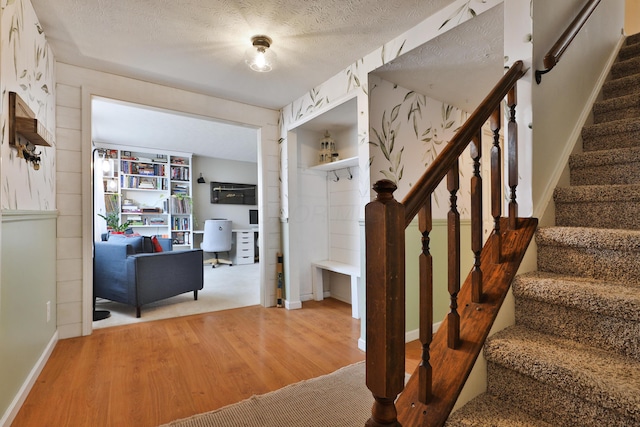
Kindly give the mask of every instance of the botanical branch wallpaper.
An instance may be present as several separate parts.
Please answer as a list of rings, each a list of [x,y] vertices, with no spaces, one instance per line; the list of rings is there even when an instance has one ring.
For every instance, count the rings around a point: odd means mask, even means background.
[[[371,108],[369,112],[370,126],[370,174],[372,184],[381,178],[393,181],[398,187],[394,194],[396,200],[402,200],[413,185],[444,147],[467,118],[468,113],[405,88],[370,74],[369,80]],[[458,201],[458,210],[463,218],[469,215],[470,180],[472,172],[472,161],[467,149],[460,163],[460,189]],[[445,218],[449,207],[449,193],[446,189],[446,183],[442,183],[437,189],[432,202],[433,214],[434,218]]]
[[[55,175],[55,147],[37,147],[36,152],[41,154],[40,170],[34,170],[31,164],[18,157],[16,149],[8,145],[8,91],[14,91],[25,101],[34,112],[38,120],[46,127],[50,134],[55,135],[55,92],[54,57],[30,2],[25,0],[2,0],[1,45],[2,130],[0,178],[1,188],[1,208],[13,210],[52,210],[56,209],[55,198],[56,188]]]
[[[457,0],[403,34],[355,62],[345,69],[298,99],[283,108],[280,123],[280,178],[282,182],[280,215],[283,220],[289,218],[288,193],[288,168],[296,161],[287,157],[287,133],[307,120],[329,110],[349,98],[358,97],[358,139],[360,175],[359,188],[363,207],[371,198],[371,186],[380,175],[390,177],[400,182],[401,188],[397,194],[402,194],[402,184],[412,182],[414,172],[409,170],[420,165],[420,170],[424,170],[424,165],[439,149],[439,145],[448,138],[449,132],[455,128],[460,119],[460,113],[450,108],[437,112],[439,120],[431,119],[433,127],[416,126],[419,119],[426,120],[420,113],[420,109],[427,108],[419,94],[410,94],[406,100],[400,99],[396,105],[403,104],[394,112],[393,108],[386,113],[383,125],[381,117],[371,120],[371,132],[375,129],[379,134],[370,133],[369,124],[370,104],[369,95],[369,73],[388,62],[501,3],[503,0]],[[394,135],[397,126],[420,133],[416,138],[422,147],[418,157],[414,152],[414,147],[400,146]],[[369,169],[369,161],[382,161],[381,156],[387,164],[385,168],[379,166]],[[417,156],[421,162],[412,162]],[[380,145],[380,141],[384,141],[384,149]],[[450,128],[445,127],[452,121]]]

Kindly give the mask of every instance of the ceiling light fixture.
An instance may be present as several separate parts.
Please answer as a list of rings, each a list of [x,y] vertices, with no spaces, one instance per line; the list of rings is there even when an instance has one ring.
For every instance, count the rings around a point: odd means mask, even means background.
[[[264,35],[253,36],[251,40],[253,47],[248,49],[245,54],[245,61],[252,70],[260,72],[268,72],[272,70],[275,64],[276,59],[276,55],[273,51],[269,49],[272,43],[272,39]]]

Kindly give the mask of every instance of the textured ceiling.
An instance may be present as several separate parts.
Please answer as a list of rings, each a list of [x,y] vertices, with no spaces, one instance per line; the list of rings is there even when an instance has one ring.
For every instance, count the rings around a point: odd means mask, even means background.
[[[386,42],[414,26],[454,0],[188,0],[183,2],[164,0],[31,0],[57,61],[126,76],[254,105],[278,109],[288,104]],[[502,9],[501,5],[429,43],[403,56],[379,71],[384,78],[464,109],[478,103],[502,73]],[[144,146],[168,147],[205,156],[251,161],[256,158],[256,131],[238,126],[236,134],[230,134],[236,127],[202,118],[178,115],[170,120],[155,110],[122,108],[123,103],[99,102],[94,114],[93,138],[97,141]],[[266,34],[273,38],[273,51],[279,56],[276,68],[270,73],[253,73],[244,62],[244,52],[250,45],[250,37],[257,34]],[[160,135],[137,127],[130,129],[110,123],[125,123],[134,115],[142,115],[151,128],[162,128]],[[236,147],[251,147],[250,151],[244,151]],[[191,138],[180,138],[187,131]]]
[[[426,95],[432,98],[446,102],[470,113],[476,108],[504,73],[503,26],[503,6],[500,4],[434,39],[386,64],[374,72],[378,76],[406,88]]]
[[[411,28],[453,0],[189,0],[31,0],[58,61],[133,77],[264,107],[279,109],[396,36]],[[257,34],[266,34],[273,39],[272,49],[278,56],[278,67],[269,73],[255,73],[244,64],[244,52],[250,45],[250,37]]]

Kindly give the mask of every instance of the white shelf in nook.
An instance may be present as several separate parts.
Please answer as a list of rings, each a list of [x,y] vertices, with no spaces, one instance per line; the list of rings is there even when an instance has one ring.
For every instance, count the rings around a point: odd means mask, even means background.
[[[330,171],[342,169],[352,167],[358,167],[358,157],[352,157],[336,161],[317,165],[310,168],[310,169],[322,171]]]

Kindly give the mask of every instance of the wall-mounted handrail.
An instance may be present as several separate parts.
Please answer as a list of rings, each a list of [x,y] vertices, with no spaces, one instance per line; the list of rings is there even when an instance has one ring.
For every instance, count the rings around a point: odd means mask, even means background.
[[[543,62],[545,70],[535,70],[535,77],[537,84],[541,84],[542,75],[551,71],[559,61],[564,52],[581,29],[600,2],[600,0],[589,0],[558,40],[544,57]]]

